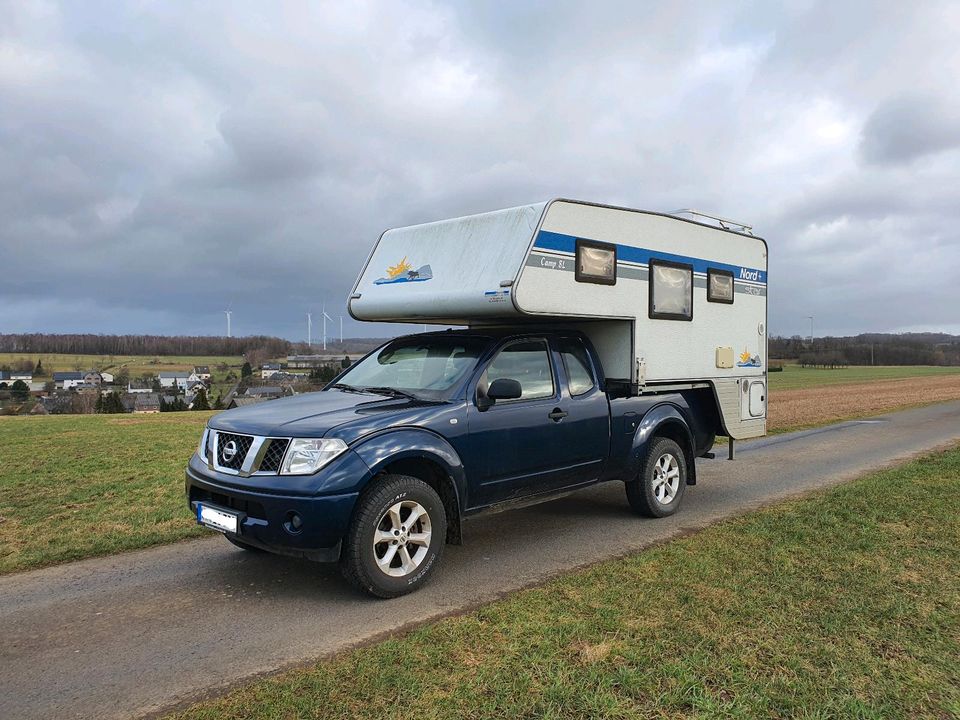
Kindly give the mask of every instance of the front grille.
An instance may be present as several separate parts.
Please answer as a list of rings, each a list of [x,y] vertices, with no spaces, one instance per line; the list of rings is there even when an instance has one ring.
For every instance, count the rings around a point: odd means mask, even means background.
[[[239,471],[242,467],[247,454],[253,441],[253,437],[245,435],[241,435],[219,432],[217,435],[217,463],[222,467]],[[228,458],[225,454],[225,451],[231,442],[235,444],[237,449],[235,454]]]
[[[268,441],[269,444],[264,454],[259,467],[259,471],[264,472],[279,472],[283,458],[290,441],[287,439],[275,439]]]

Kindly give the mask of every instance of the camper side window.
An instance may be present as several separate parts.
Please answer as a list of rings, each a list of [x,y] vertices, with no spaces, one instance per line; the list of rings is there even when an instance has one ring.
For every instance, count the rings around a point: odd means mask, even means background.
[[[577,282],[611,285],[616,285],[617,246],[613,244],[577,239],[576,241],[575,278]]]
[[[709,302],[733,304],[734,300],[734,277],[732,272],[713,268],[708,268],[707,275],[707,298]]]
[[[653,319],[661,319],[691,321],[693,313],[693,265],[660,260],[651,260],[649,264],[649,317]]]

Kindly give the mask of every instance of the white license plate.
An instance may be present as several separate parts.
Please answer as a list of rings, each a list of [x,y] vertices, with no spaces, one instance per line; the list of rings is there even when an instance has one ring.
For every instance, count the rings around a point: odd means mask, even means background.
[[[236,533],[238,528],[238,516],[199,504],[197,512],[197,519],[199,523],[216,530],[227,532]]]

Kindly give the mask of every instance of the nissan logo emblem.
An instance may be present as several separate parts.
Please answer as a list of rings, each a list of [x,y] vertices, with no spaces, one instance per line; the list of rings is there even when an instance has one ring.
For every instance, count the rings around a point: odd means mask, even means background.
[[[222,455],[225,462],[229,462],[233,460],[239,450],[236,442],[231,440],[225,444],[222,450]]]

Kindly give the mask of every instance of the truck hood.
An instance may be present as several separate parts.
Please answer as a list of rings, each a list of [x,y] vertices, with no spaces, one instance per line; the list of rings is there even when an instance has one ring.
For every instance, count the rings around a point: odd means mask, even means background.
[[[343,438],[348,443],[369,432],[396,425],[417,424],[426,416],[434,414],[439,403],[412,401],[408,399],[330,389],[325,391],[268,401],[216,414],[209,422],[210,427],[221,431],[275,437],[322,437],[328,434]],[[330,433],[335,427],[339,431]]]

